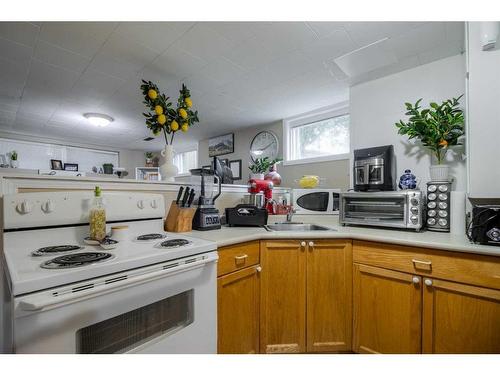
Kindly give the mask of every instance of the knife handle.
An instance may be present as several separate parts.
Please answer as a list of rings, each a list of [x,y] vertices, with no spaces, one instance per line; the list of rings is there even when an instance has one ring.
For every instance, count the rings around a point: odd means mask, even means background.
[[[182,196],[182,195],[184,188],[182,185],[179,189],[176,201],[176,203],[178,206],[181,200]]]
[[[181,207],[185,207],[189,197],[190,188],[188,187],[186,187],[182,201]]]
[[[191,207],[192,204],[194,200],[195,196],[195,191],[193,188],[190,193],[190,195],[187,203],[187,207]]]

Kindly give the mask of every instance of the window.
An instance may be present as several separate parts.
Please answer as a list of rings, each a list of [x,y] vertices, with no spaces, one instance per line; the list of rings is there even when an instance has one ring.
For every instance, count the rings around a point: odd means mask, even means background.
[[[189,174],[189,170],[192,169],[197,168],[198,161],[197,160],[197,149],[192,151],[188,151],[176,154],[173,162],[178,168],[180,174]]]
[[[350,118],[347,107],[344,102],[342,106],[332,107],[315,111],[289,119],[283,120],[285,164],[298,164],[310,162],[345,159],[349,158],[350,148]]]

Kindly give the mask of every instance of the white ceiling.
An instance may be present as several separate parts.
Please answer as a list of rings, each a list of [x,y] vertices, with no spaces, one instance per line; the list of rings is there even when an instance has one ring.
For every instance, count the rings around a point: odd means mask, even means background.
[[[199,140],[243,127],[267,123],[347,99],[350,85],[407,69],[462,52],[464,41],[464,24],[460,22],[246,22],[140,22],[118,23],[107,22],[27,23],[0,22],[0,131],[61,139],[76,142],[143,150],[161,148],[162,138],[146,143],[142,139],[149,135],[142,116],[144,109],[139,88],[141,79],[152,80],[175,101],[182,81],[191,89],[195,109],[199,110],[200,123],[188,133],[176,138],[177,148],[185,148]],[[384,38],[388,38],[383,44],[395,63],[352,77],[346,77],[333,60]],[[101,112],[111,116],[116,120],[105,128],[93,127],[82,115],[87,112]],[[364,72],[371,68],[364,63]]]

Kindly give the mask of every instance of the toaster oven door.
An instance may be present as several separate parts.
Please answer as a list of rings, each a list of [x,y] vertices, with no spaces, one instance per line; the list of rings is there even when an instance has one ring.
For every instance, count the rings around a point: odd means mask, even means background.
[[[402,195],[386,196],[382,196],[374,193],[370,193],[362,196],[344,196],[342,199],[342,219],[344,223],[349,223],[367,225],[401,227],[406,227],[407,218],[406,201],[406,196]]]

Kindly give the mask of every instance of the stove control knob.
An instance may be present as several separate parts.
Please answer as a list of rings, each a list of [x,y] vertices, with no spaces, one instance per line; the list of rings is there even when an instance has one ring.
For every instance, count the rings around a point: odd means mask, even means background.
[[[154,209],[158,208],[158,202],[156,200],[152,200],[151,203],[150,202],[152,208]]]
[[[19,213],[23,214],[27,214],[31,212],[32,210],[32,204],[25,200],[24,201],[18,204],[16,208]]]
[[[47,200],[42,206],[42,210],[46,213],[50,213],[54,211],[54,204],[51,200]]]
[[[143,209],[144,207],[144,202],[143,200],[139,200],[137,203],[137,207],[140,209]]]

